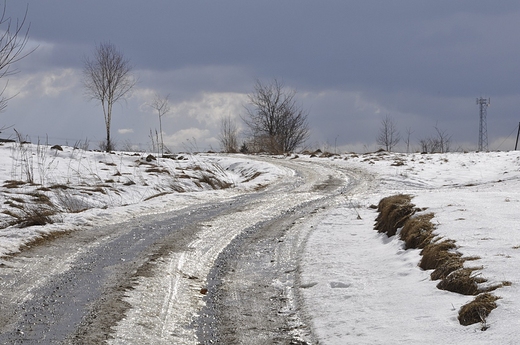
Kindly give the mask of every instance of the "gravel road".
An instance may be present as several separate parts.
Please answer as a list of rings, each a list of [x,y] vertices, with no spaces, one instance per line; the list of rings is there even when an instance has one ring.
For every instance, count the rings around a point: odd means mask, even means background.
[[[266,158],[255,158],[267,160],[287,170],[287,175],[264,189],[250,192],[223,191],[205,202],[195,199],[190,206],[169,213],[135,218],[126,223],[73,232],[39,246],[28,249],[9,259],[0,270],[0,344],[309,344],[315,343],[308,316],[300,306],[300,298],[299,261],[306,239],[320,211],[331,206],[364,184],[365,172],[345,170],[320,162]]]

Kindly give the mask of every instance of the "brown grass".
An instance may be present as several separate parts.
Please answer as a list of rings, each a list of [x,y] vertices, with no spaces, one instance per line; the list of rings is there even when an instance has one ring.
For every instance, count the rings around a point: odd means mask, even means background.
[[[4,183],[3,187],[10,189],[17,188],[21,186],[26,184],[26,182],[14,180],[6,180]]]
[[[55,184],[51,186],[48,188],[53,189],[62,189],[67,190],[65,189],[69,189],[72,188],[68,186],[63,184]]]
[[[54,206],[53,205],[49,197],[46,195],[42,193],[40,193],[34,192],[36,193],[31,193],[29,194],[33,199],[36,203],[43,204],[50,206]]]
[[[415,205],[410,202],[412,197],[410,195],[402,194],[392,196],[381,199],[378,206],[379,215],[376,219],[375,229],[382,233],[386,233],[388,237],[394,236],[399,228],[403,227],[405,223],[415,212]]]
[[[152,167],[154,168],[149,168],[145,170],[145,172],[150,173],[164,174],[168,174],[169,176],[170,172],[166,169],[165,169],[157,167]]]
[[[465,326],[481,322],[485,324],[485,320],[492,310],[497,307],[496,302],[500,298],[489,293],[483,293],[478,296],[472,301],[465,305],[460,308],[458,319],[460,324]],[[485,328],[481,329],[485,331]]]
[[[445,240],[438,239],[425,246],[421,252],[422,258],[419,265],[423,270],[435,269],[441,266],[447,262],[461,257],[463,255],[461,253],[454,251],[457,247],[455,241],[447,239]]]
[[[476,295],[483,291],[480,289],[478,284],[483,283],[487,281],[486,279],[473,273],[477,270],[477,268],[462,268],[454,271],[440,281],[437,286],[439,289],[457,293],[464,295]]]
[[[436,268],[434,270],[430,275],[432,280],[437,280],[446,278],[449,274],[457,270],[462,269],[465,261],[461,256],[455,255],[451,255],[445,260]]]
[[[219,179],[215,177],[208,174],[203,174],[198,178],[199,182],[208,184],[212,189],[224,189],[229,188],[233,185],[225,181]]]
[[[170,194],[169,192],[160,192],[162,193],[155,194],[144,199],[144,201],[147,201],[152,199],[158,197],[165,195]]]
[[[430,243],[431,243],[435,236],[433,232],[435,228],[431,220],[434,216],[433,212],[427,214],[423,214],[410,218],[404,225],[400,233],[400,237],[405,243],[405,249],[416,248],[421,249]]]
[[[55,208],[46,207],[38,206],[31,205],[31,206],[22,207],[18,208],[20,212],[13,212],[7,209],[1,212],[12,217],[14,219],[9,223],[12,225],[17,225],[21,228],[40,225],[50,224],[54,223],[52,216],[56,214]]]
[[[263,173],[256,171],[258,172],[256,172],[251,176],[244,180],[244,182],[249,182],[260,176]]]

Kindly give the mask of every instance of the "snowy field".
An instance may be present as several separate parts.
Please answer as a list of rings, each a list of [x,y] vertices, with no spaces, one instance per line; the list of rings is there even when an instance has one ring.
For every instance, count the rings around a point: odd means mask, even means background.
[[[355,195],[325,214],[310,236],[304,261],[302,283],[310,287],[302,290],[307,308],[313,317],[315,331],[322,344],[518,344],[520,333],[520,204],[520,152],[473,153],[438,154],[396,154],[378,153],[366,155],[344,155],[327,159],[341,166],[353,166],[365,168],[377,176],[378,186],[368,195]],[[419,249],[404,250],[402,241],[373,230],[377,211],[368,207],[384,197],[398,193],[407,193],[413,196],[412,203],[436,214],[432,221],[436,226],[435,233],[455,241],[464,256],[479,256],[479,260],[466,262],[465,266],[482,267],[476,273],[488,280],[487,284],[509,282],[513,285],[499,288],[492,293],[501,298],[487,319],[487,331],[482,331],[482,323],[462,327],[457,320],[459,307],[473,300],[475,296],[465,296],[437,289],[437,282],[429,278],[430,271],[423,271],[417,265],[420,259]]]
[[[314,220],[302,264],[301,288],[305,307],[312,317],[314,330],[322,344],[516,344],[520,329],[520,273],[517,269],[520,259],[520,152],[421,154],[384,153],[346,154],[324,158],[301,155],[290,158],[365,170],[376,176],[367,193],[348,196]],[[273,164],[255,162],[242,155],[230,156],[213,154],[197,155],[176,155],[172,158],[155,160],[147,154],[103,153],[65,147],[60,151],[44,146],[6,143],[0,146],[0,194],[2,209],[0,213],[0,257],[11,254],[43,237],[66,231],[119,222],[140,215],[159,213],[181,208],[191,203],[209,201],[226,193],[230,196],[268,184],[281,175],[293,173]],[[476,272],[488,280],[488,284],[507,282],[512,283],[493,291],[500,299],[486,321],[487,331],[482,331],[482,324],[461,327],[457,319],[459,308],[474,298],[436,289],[437,282],[430,280],[429,271],[423,271],[417,266],[420,259],[419,250],[404,250],[402,242],[373,230],[376,211],[369,206],[377,204],[381,198],[398,193],[410,193],[416,206],[435,213],[436,234],[455,240],[463,256],[479,256],[479,260],[465,263],[483,268]],[[25,219],[32,219],[37,225],[29,226]]]

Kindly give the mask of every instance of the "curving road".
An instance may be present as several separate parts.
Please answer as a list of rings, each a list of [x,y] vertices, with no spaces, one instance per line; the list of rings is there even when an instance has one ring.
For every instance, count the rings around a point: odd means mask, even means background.
[[[0,271],[0,344],[188,344],[316,344],[307,314],[300,306],[299,283],[299,260],[308,234],[312,229],[315,214],[331,206],[356,189],[366,188],[366,174],[360,171],[340,169],[324,161],[306,161],[257,157],[285,168],[287,175],[264,189],[255,192],[241,193],[225,191],[203,203],[196,199],[189,207],[166,214],[142,217],[118,225],[71,233],[45,244],[25,251],[9,259]]]

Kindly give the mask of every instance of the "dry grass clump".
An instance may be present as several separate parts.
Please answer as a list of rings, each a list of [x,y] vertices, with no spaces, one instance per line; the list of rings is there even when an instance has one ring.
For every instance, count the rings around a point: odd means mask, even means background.
[[[485,318],[489,315],[491,311],[497,307],[496,302],[500,298],[489,293],[483,293],[476,297],[473,301],[461,307],[458,318],[460,324],[465,326],[481,322],[484,324],[482,330],[486,330],[488,326],[485,326]]]
[[[18,212],[13,212],[5,209],[2,213],[3,213],[12,217],[14,219],[10,223],[10,225],[18,225],[18,227],[23,228],[37,225],[41,226],[42,225],[55,223],[52,217],[57,213],[54,207],[37,206],[31,205],[27,206],[18,208]]]
[[[215,177],[208,174],[203,173],[199,178],[199,182],[208,184],[212,189],[224,189],[229,188],[233,185],[231,183],[221,180]]]
[[[250,176],[246,176],[248,177],[243,181],[245,182],[249,182],[255,179],[261,175],[262,175],[262,173],[257,171],[255,173]]]
[[[433,212],[432,213],[424,214],[418,215],[409,219],[404,225],[400,233],[400,237],[405,243],[405,249],[416,248],[421,249],[431,242],[435,236],[433,232],[435,228],[431,220],[434,216]]]
[[[476,295],[481,292],[478,284],[483,283],[487,281],[486,279],[478,275],[472,274],[479,269],[475,268],[462,268],[452,272],[438,283],[437,288],[442,290],[446,290],[464,295]]]
[[[170,172],[166,169],[158,167],[153,167],[145,170],[145,172],[150,173],[164,174],[168,174],[169,176]]]
[[[446,259],[437,267],[434,270],[430,275],[431,279],[434,280],[444,279],[451,273],[462,268],[466,259],[458,255],[448,255],[450,256]]]
[[[328,158],[336,156],[339,156],[339,154],[333,153],[326,151],[324,152],[318,157],[323,158]]]
[[[454,240],[446,239],[444,240],[438,239],[426,245],[421,252],[422,258],[419,265],[423,270],[436,269],[441,266],[450,261],[455,261],[461,258],[462,254],[458,252],[454,251],[457,247]]]
[[[415,205],[410,202],[412,197],[410,195],[402,194],[396,195],[384,198],[379,202],[378,207],[379,214],[376,220],[375,229],[382,233],[386,233],[388,237],[394,236],[399,228],[403,227],[405,223],[415,212]]]
[[[6,180],[4,183],[3,187],[10,189],[17,188],[21,186],[26,184],[27,183],[23,181],[11,180]]]

